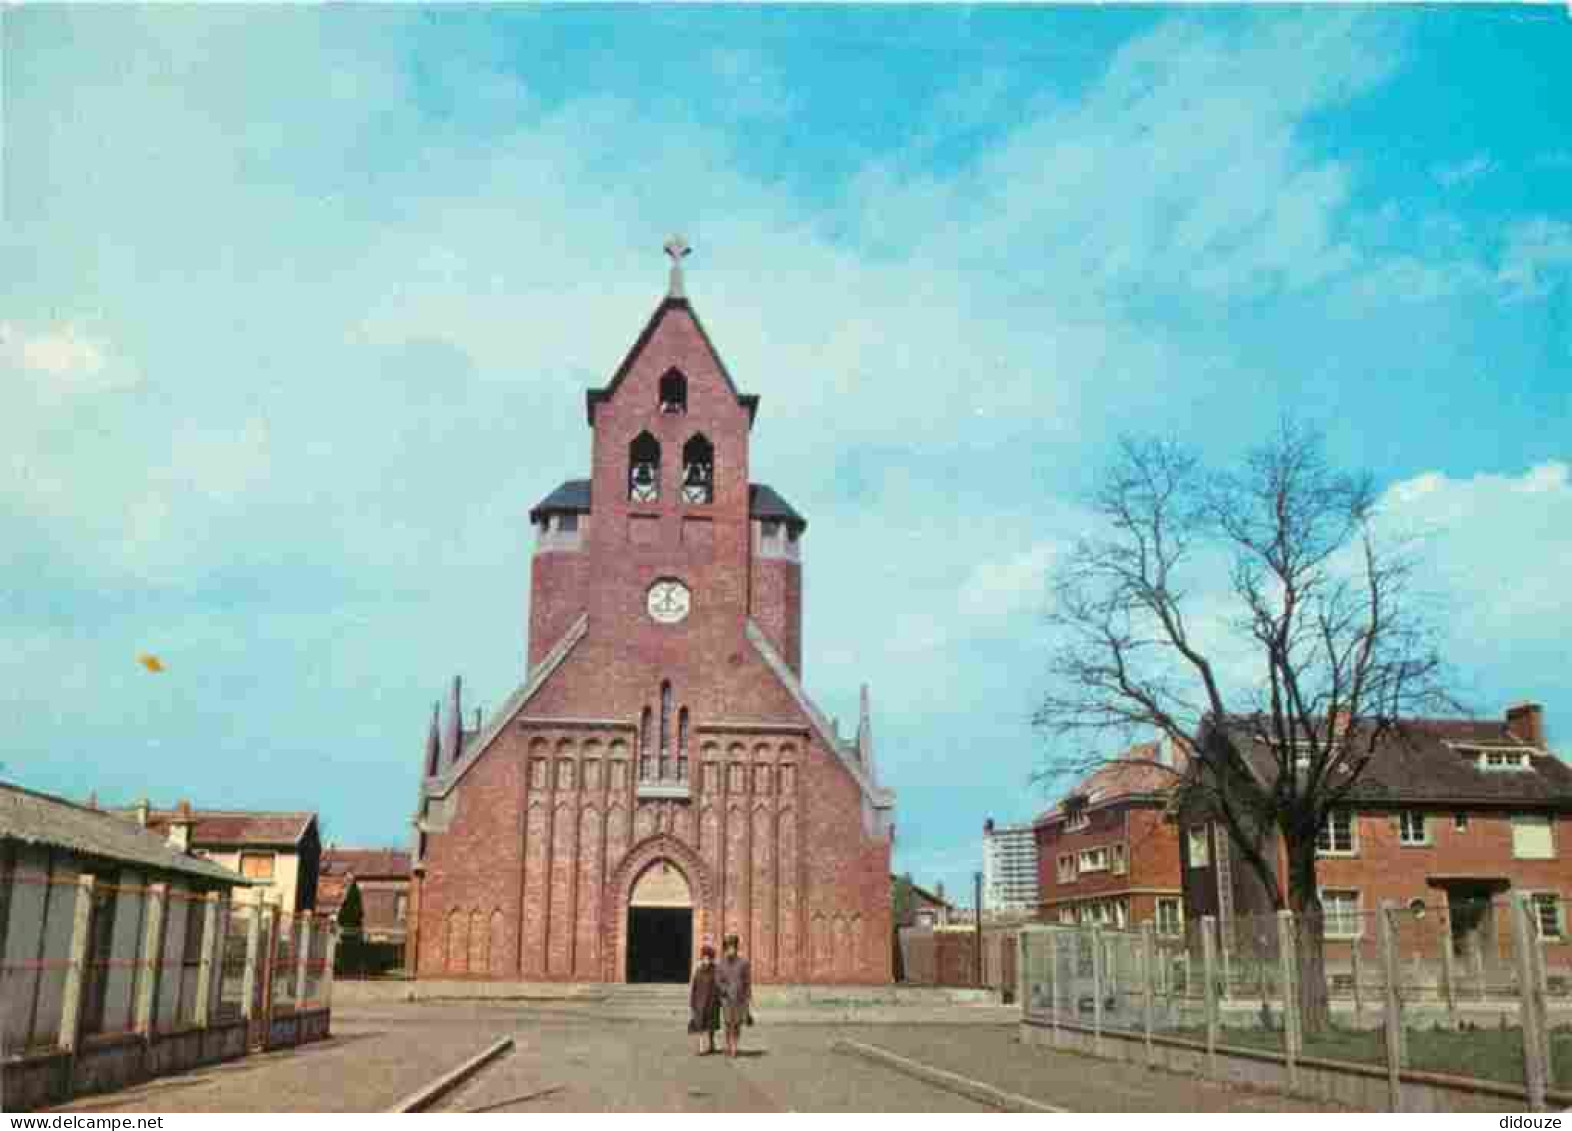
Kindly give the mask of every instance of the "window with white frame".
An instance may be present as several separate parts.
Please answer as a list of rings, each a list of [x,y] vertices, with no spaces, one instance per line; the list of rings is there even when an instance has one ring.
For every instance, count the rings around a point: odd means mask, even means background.
[[[1512,816],[1513,857],[1521,859],[1555,859],[1555,848],[1550,815],[1540,814],[1521,814]]]
[[[1317,839],[1317,852],[1322,855],[1352,855],[1356,852],[1355,839],[1355,823],[1353,813],[1347,810],[1333,810],[1327,815]]]
[[[1321,900],[1323,916],[1323,936],[1329,938],[1354,938],[1362,935],[1358,892],[1354,890],[1336,890],[1328,889],[1321,892]]]
[[[1530,771],[1534,768],[1527,752],[1521,749],[1480,747],[1460,747],[1461,752],[1473,759],[1478,769],[1484,772],[1521,772]]]
[[[1158,934],[1173,936],[1180,935],[1183,925],[1182,903],[1179,898],[1167,897],[1159,897],[1156,901],[1156,930]]]
[[[1565,936],[1562,908],[1559,894],[1552,892],[1533,892],[1530,897],[1540,940],[1562,940]]]
[[[1187,831],[1189,866],[1193,868],[1202,868],[1209,866],[1209,852],[1208,829],[1206,825],[1191,828]]]
[[[1082,807],[1068,813],[1066,820],[1066,831],[1074,832],[1083,830],[1089,827],[1090,821],[1089,815]]]
[[[1399,812],[1399,838],[1401,844],[1411,846],[1427,845],[1430,843],[1424,814],[1419,811],[1409,810]]]
[[[1079,853],[1078,864],[1078,870],[1084,873],[1088,872],[1107,871],[1109,866],[1108,849],[1104,847],[1083,850]]]
[[[1057,878],[1059,883],[1073,883],[1076,878],[1076,869],[1075,858],[1071,853],[1057,857]]]
[[[1127,869],[1125,844],[1118,844],[1110,847],[1111,871],[1118,876],[1126,873]]]
[[[1063,924],[1074,924],[1077,920],[1076,912],[1074,908],[1064,908],[1060,910],[1059,921]]]

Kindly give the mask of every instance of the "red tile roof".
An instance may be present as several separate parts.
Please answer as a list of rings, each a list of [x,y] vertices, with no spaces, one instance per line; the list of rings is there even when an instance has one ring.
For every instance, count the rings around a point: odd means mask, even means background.
[[[317,815],[310,812],[254,812],[192,809],[189,816],[193,823],[190,839],[191,845],[206,847],[251,846],[296,847]],[[167,832],[170,822],[181,815],[177,810],[150,810],[147,828],[162,834]],[[135,819],[135,808],[119,811]]]
[[[388,848],[365,849],[332,847],[324,850],[321,857],[320,874],[323,878],[352,876],[358,879],[410,878],[412,874],[412,857],[408,851]]]
[[[1094,770],[1068,791],[1066,797],[1038,817],[1033,824],[1040,824],[1061,817],[1065,810],[1065,799],[1080,798],[1085,805],[1101,807],[1120,800],[1140,797],[1158,799],[1170,793],[1181,779],[1176,771],[1183,771],[1186,755],[1182,749],[1175,752],[1174,767],[1163,766],[1159,760],[1163,743],[1155,741],[1134,745]]]

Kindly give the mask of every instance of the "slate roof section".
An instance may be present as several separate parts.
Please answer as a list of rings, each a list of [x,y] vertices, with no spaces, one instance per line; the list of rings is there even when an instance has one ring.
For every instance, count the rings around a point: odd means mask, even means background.
[[[331,848],[323,851],[320,862],[319,876],[353,876],[358,879],[409,879],[412,875],[412,857],[408,851],[388,848],[369,849]]]
[[[1512,734],[1503,720],[1408,719],[1378,741],[1369,764],[1347,796],[1349,803],[1495,804],[1572,809],[1572,767],[1553,753],[1532,747]],[[1278,773],[1278,759],[1271,745],[1255,739],[1247,723],[1230,724],[1229,732],[1259,780],[1270,783]],[[1475,757],[1459,751],[1456,746],[1473,744],[1527,752],[1532,769],[1520,771],[1484,771],[1477,768]],[[1370,731],[1357,724],[1349,730],[1346,740],[1361,743]]]
[[[177,873],[231,886],[250,886],[250,882],[227,868],[182,852],[168,844],[164,836],[149,830],[115,812],[85,807],[54,796],[27,790],[8,783],[0,783],[0,837],[41,845],[146,868]]]
[[[563,482],[530,510],[529,519],[532,524],[537,523],[543,516],[553,513],[591,513],[591,479],[574,479]],[[783,520],[796,527],[799,533],[806,529],[807,521],[775,489],[763,484],[750,484],[749,491],[750,516],[754,518]]]
[[[190,815],[193,822],[190,837],[191,844],[206,847],[253,847],[296,848],[317,816],[311,812],[264,812],[193,809]],[[174,810],[152,810],[149,814],[147,828],[162,835],[167,833],[169,822],[180,815]],[[135,810],[122,809],[121,814],[134,818]]]

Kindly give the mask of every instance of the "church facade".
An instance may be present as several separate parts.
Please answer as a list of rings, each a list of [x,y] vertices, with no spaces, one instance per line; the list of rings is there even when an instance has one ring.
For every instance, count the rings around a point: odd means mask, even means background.
[[[855,738],[844,738],[807,695],[802,682],[802,559],[806,520],[774,490],[749,479],[749,445],[760,401],[739,391],[683,292],[681,241],[672,242],[671,286],[612,378],[585,398],[593,448],[590,476],[562,483],[529,512],[535,538],[525,680],[490,718],[466,728],[458,681],[428,735],[417,817],[412,953],[417,977],[576,982],[685,981],[701,944],[736,932],[760,982],[868,984],[891,980],[890,865],[894,796],[877,783],[866,685]]]

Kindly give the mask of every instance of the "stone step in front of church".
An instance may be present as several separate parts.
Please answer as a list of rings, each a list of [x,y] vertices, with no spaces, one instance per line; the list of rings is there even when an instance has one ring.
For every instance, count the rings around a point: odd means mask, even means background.
[[[486,1000],[532,1002],[574,1002],[618,1007],[687,1010],[688,986],[681,983],[544,983],[444,979],[440,980],[382,981],[339,980],[334,987],[334,1005],[363,1005],[403,1001]],[[886,1006],[899,1007],[998,1006],[999,992],[987,989],[902,985],[755,985],[754,1000],[759,1007],[841,1007]]]

